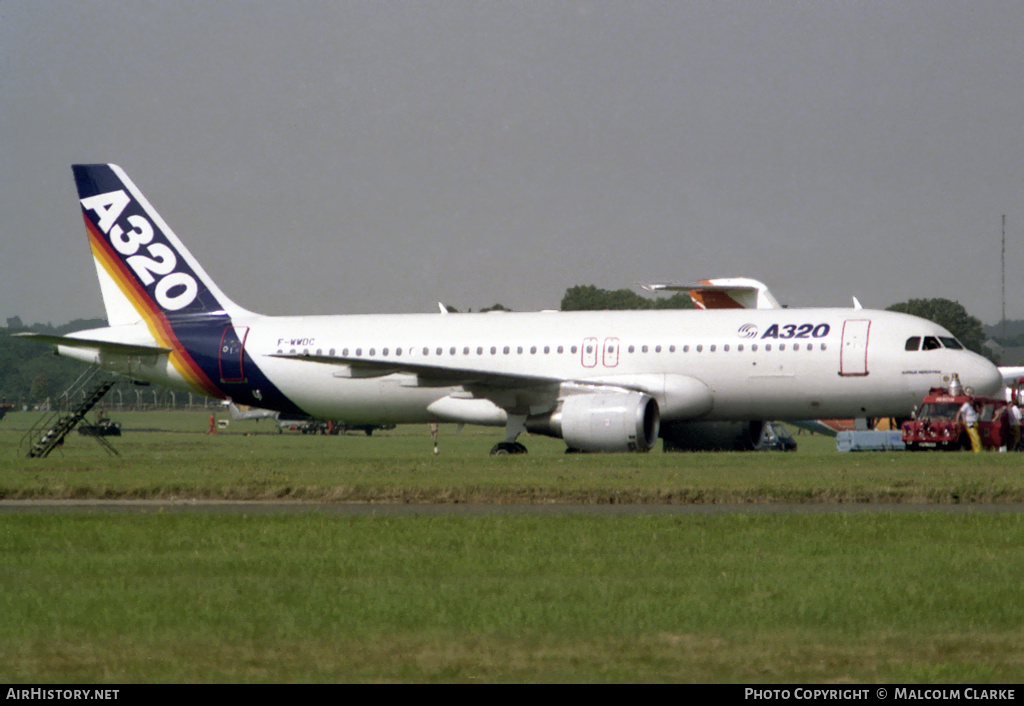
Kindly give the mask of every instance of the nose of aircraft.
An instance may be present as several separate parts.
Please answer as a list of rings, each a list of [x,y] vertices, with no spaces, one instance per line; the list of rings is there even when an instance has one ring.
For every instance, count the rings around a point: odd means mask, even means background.
[[[971,387],[976,395],[983,396],[1002,396],[1004,384],[1002,375],[997,367],[983,356],[973,354],[966,370],[961,372],[960,377],[965,387]]]

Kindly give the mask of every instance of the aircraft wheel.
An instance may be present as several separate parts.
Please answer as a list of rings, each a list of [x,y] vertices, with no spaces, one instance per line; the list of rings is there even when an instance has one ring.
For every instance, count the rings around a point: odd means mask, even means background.
[[[526,447],[517,442],[502,442],[495,445],[490,451],[490,455],[515,455],[528,453]]]

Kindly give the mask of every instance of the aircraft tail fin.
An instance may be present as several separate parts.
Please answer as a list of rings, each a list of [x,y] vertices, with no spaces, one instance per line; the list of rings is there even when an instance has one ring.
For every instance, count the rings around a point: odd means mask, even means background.
[[[734,308],[763,309],[776,309],[783,308],[764,284],[752,278],[720,278],[703,280],[692,284],[656,283],[640,284],[646,291],[687,291],[696,307],[700,309],[730,309]]]
[[[111,164],[91,164],[72,167],[84,219],[96,267],[109,326],[120,326],[145,321],[158,340],[155,329],[167,327],[169,320],[202,316],[232,315],[249,313],[230,300],[217,286],[145,197],[119,166]]]

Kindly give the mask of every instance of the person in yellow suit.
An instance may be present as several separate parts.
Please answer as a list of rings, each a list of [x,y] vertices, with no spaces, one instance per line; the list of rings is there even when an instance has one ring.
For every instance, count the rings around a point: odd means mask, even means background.
[[[973,452],[978,453],[981,451],[981,444],[978,429],[978,415],[970,401],[965,401],[959,410],[957,415],[957,419],[964,427],[969,437]]]

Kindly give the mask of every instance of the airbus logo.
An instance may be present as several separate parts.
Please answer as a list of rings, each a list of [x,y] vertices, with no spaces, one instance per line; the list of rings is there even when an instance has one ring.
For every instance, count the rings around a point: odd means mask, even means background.
[[[748,323],[741,326],[738,330],[738,337],[746,339],[756,338],[758,334],[758,329],[756,325]]]

